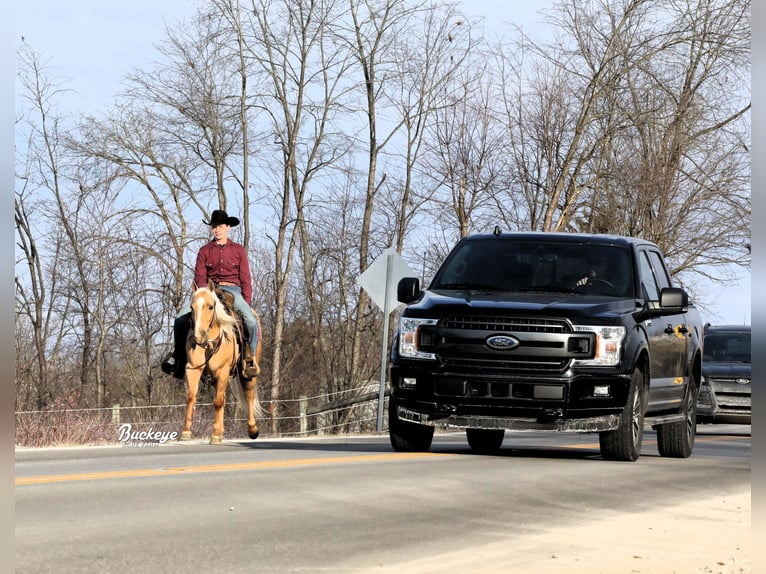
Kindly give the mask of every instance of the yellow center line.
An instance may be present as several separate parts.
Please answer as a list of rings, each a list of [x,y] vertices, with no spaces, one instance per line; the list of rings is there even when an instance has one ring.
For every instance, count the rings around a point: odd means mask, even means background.
[[[258,470],[289,467],[355,462],[370,462],[392,460],[401,460],[434,457],[456,456],[451,453],[418,452],[414,453],[391,453],[337,457],[327,457],[308,459],[296,459],[203,465],[152,469],[140,469],[56,475],[48,475],[17,477],[15,481],[16,486],[78,481],[144,477],[246,470]],[[728,436],[696,436],[696,442],[707,442],[725,440],[737,440],[750,437],[736,435]],[[564,448],[581,449],[599,449],[598,443],[583,444],[568,445]],[[657,442],[644,440],[643,445],[654,444]]]
[[[309,459],[298,459],[203,465],[157,469],[140,469],[54,475],[48,475],[17,477],[15,481],[15,486],[91,480],[161,476],[184,474],[266,469],[350,462],[368,462],[433,457],[453,456],[449,454],[419,452],[421,453],[392,453],[338,457],[328,457]]]

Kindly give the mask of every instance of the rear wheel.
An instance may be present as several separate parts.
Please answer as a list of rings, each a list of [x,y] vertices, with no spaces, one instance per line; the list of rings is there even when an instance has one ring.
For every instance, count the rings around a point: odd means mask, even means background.
[[[657,438],[659,454],[664,457],[687,458],[692,455],[696,431],[696,404],[698,389],[693,374],[690,379],[684,403],[685,419],[681,421],[657,426]]]
[[[398,405],[395,398],[391,396],[389,404],[389,435],[391,444],[394,450],[398,452],[419,452],[428,451],[431,445],[434,432],[434,427],[419,424],[401,420],[397,415]]]
[[[488,429],[466,428],[466,436],[468,443],[473,450],[482,453],[490,453],[496,451],[501,447],[504,437],[504,429]]]
[[[644,418],[646,406],[646,396],[643,372],[638,366],[632,375],[627,404],[621,416],[618,428],[610,431],[604,431],[599,434],[600,450],[602,457],[608,460],[635,461],[639,458],[643,438]]]

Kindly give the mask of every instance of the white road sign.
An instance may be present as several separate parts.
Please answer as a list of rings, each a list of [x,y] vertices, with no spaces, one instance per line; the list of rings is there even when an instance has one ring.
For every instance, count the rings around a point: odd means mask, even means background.
[[[396,308],[397,302],[397,286],[400,279],[404,277],[415,277],[415,273],[394,248],[387,248],[358,278],[358,284],[366,291],[373,301],[381,310],[390,312]],[[388,290],[386,283],[388,277]],[[386,292],[388,296],[386,301]]]

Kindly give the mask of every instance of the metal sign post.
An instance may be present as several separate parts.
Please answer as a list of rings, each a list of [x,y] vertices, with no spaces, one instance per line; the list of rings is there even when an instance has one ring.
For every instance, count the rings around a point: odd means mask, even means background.
[[[397,304],[395,286],[402,277],[415,276],[415,272],[411,269],[394,248],[388,248],[359,276],[358,283],[370,296],[373,302],[383,310],[384,318],[381,357],[380,383],[377,428],[378,432],[382,432],[388,346],[389,316]]]
[[[386,273],[385,294],[383,311],[384,317],[381,356],[380,384],[379,389],[379,400],[377,416],[377,431],[382,433],[383,427],[383,415],[385,395],[386,375],[388,344],[389,320],[389,295],[392,288],[393,256],[390,252],[386,257]]]

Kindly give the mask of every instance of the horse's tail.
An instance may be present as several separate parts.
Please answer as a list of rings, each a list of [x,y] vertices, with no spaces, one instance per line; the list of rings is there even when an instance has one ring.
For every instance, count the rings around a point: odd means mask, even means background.
[[[235,411],[237,417],[243,412],[247,413],[247,400],[244,394],[244,381],[240,372],[237,378],[239,384],[229,385],[229,388],[233,387],[233,395],[236,402],[236,406]],[[253,389],[254,393],[254,399],[253,403],[254,409],[254,416],[257,418],[263,418],[264,414],[264,410],[260,403],[258,395],[258,387],[256,384]],[[239,359],[235,359],[235,366]]]
[[[258,386],[256,385],[254,389],[254,416],[259,419],[263,418],[265,412],[259,400],[258,393]]]
[[[241,385],[237,379],[236,384],[229,384],[228,388],[232,389],[232,393],[234,397],[236,404],[235,410],[235,414],[238,418],[243,412],[247,414],[247,401],[244,395],[244,392]]]
[[[242,384],[229,385],[229,387],[233,387],[233,393],[236,403],[236,409],[235,407],[236,416],[239,416],[242,412],[247,413],[247,403]],[[264,416],[265,412],[259,400],[257,384],[254,389],[254,417],[261,420]]]

